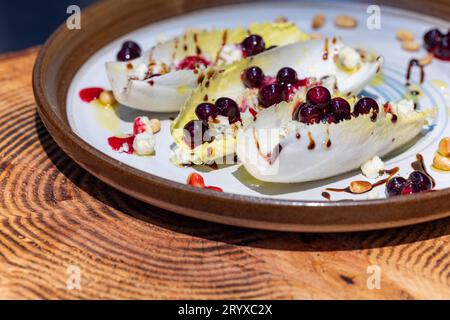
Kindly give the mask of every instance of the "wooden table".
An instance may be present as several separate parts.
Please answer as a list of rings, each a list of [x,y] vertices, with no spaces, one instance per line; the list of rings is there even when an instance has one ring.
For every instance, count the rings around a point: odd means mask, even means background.
[[[450,219],[399,229],[367,233],[318,235],[269,232],[230,227],[189,219],[145,204],[116,191],[90,175],[65,155],[48,134],[37,114],[31,84],[32,69],[38,48],[0,57],[0,298],[54,299],[69,298],[169,299],[299,298],[303,299],[334,298],[350,299],[361,298],[450,298]],[[381,271],[381,289],[367,288],[367,267],[377,265]]]

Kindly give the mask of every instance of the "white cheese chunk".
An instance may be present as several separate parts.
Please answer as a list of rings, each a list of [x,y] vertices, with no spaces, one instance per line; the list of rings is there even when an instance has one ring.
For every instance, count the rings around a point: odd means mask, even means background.
[[[230,44],[224,46],[220,52],[219,56],[219,60],[226,64],[229,64],[242,58],[242,51],[238,45]]]
[[[353,48],[349,47],[344,47],[340,49],[338,56],[340,62],[345,68],[350,69],[354,69],[360,66],[362,61],[361,62],[361,57],[357,51]]]
[[[136,154],[144,156],[145,155],[150,155],[154,153],[155,149],[155,139],[152,133],[147,131],[146,132],[140,133],[136,135],[133,144],[133,148]]]
[[[373,158],[369,160],[362,164],[361,168],[363,175],[367,177],[368,178],[372,178],[372,179],[376,178],[380,176],[380,172],[383,172],[384,168],[384,163],[378,156],[374,156]]]

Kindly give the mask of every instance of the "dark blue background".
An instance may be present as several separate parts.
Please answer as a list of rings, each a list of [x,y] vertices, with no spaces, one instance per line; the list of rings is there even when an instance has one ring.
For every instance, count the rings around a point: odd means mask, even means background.
[[[66,20],[69,15],[66,12],[68,6],[73,5],[78,5],[82,8],[95,1],[93,0],[0,0],[0,52],[14,51],[23,49],[43,43],[51,33],[55,29]]]

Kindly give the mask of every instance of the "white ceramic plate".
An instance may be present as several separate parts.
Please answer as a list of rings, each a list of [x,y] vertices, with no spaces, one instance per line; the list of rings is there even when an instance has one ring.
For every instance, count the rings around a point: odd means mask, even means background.
[[[325,180],[308,183],[294,184],[275,184],[263,183],[254,179],[239,165],[230,166],[219,170],[211,170],[203,168],[178,168],[169,161],[172,140],[169,129],[171,119],[176,114],[151,114],[121,106],[114,112],[108,113],[109,120],[105,120],[105,113],[92,105],[82,102],[78,94],[80,90],[89,87],[99,87],[110,88],[105,71],[105,62],[114,60],[122,42],[127,39],[131,39],[139,43],[146,50],[159,40],[182,34],[187,27],[199,27],[203,28],[245,26],[253,22],[273,21],[278,16],[286,16],[308,34],[319,32],[325,36],[340,36],[350,45],[367,49],[383,55],[386,61],[381,77],[377,77],[362,94],[377,96],[384,100],[398,100],[406,94],[405,75],[408,62],[412,57],[420,58],[426,55],[425,49],[412,53],[402,50],[395,36],[397,30],[402,27],[408,27],[420,42],[424,33],[433,27],[440,27],[447,31],[450,24],[441,20],[385,6],[381,6],[381,30],[369,30],[365,24],[368,17],[367,5],[355,4],[322,4],[284,3],[276,2],[223,7],[200,11],[147,26],[118,39],[101,49],[85,63],[74,78],[69,90],[67,100],[67,111],[70,124],[74,132],[96,149],[132,167],[176,182],[185,183],[187,175],[194,171],[201,172],[208,184],[219,186],[226,192],[263,197],[268,197],[299,200],[324,200],[321,194],[327,188],[345,188],[352,180],[367,180],[359,170]],[[406,176],[411,172],[411,162],[415,160],[417,152],[423,155],[428,170],[436,181],[436,190],[450,187],[450,174],[436,171],[431,168],[431,162],[441,137],[450,135],[449,115],[450,95],[450,63],[435,60],[425,68],[425,81],[420,87],[423,94],[419,101],[421,107],[436,106],[439,110],[432,130],[425,131],[413,143],[383,159],[386,163],[386,168],[399,167],[401,175]],[[162,120],[162,131],[156,135],[156,156],[142,157],[115,152],[107,145],[107,138],[120,132],[127,133],[132,132],[133,118],[143,115]],[[357,196],[344,193],[332,193],[332,200],[378,198],[384,197],[384,186],[380,186],[370,193]],[[340,14],[350,15],[358,19],[358,27],[354,29],[339,29],[334,26],[334,17]],[[328,22],[319,31],[310,29],[311,19],[318,12],[324,13]],[[419,84],[418,70],[414,69],[411,83]]]

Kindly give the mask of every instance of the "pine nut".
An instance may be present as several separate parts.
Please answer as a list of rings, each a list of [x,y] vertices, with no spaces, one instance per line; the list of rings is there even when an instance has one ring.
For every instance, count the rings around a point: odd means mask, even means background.
[[[351,16],[343,15],[338,15],[335,20],[335,24],[337,27],[344,28],[354,28],[357,26],[357,22],[356,19]]]
[[[428,53],[428,54],[419,60],[420,65],[425,66],[431,63],[433,59],[433,55],[432,53]]]
[[[448,157],[442,156],[441,154],[437,153],[434,158],[433,161],[433,166],[439,170],[450,171],[450,158]]]
[[[314,16],[312,20],[312,28],[315,29],[321,28],[324,25],[325,21],[325,16],[321,14],[318,14]]]
[[[450,137],[446,137],[442,139],[441,139],[439,143],[439,148],[438,150],[439,154],[445,157],[450,157]]]
[[[402,28],[398,30],[396,36],[397,39],[403,42],[404,41],[410,41],[414,40],[414,36],[410,30],[403,28]]]
[[[278,16],[275,20],[274,22],[277,23],[284,23],[288,22],[288,18],[284,16]]]
[[[349,188],[352,193],[357,194],[361,194],[369,191],[372,190],[373,186],[370,182],[364,181],[352,181],[350,184]]]
[[[407,51],[418,51],[420,49],[420,45],[417,41],[413,40],[407,40],[402,42],[402,48]]]
[[[150,124],[152,129],[152,133],[154,134],[160,131],[161,127],[161,124],[159,120],[155,118],[150,120]]]

